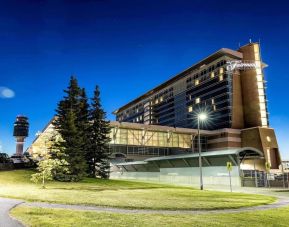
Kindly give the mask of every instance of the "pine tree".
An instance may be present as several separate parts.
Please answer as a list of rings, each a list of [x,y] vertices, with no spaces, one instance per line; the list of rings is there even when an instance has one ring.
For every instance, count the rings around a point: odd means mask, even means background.
[[[85,174],[86,166],[85,153],[83,149],[85,144],[84,133],[82,129],[84,124],[83,122],[87,122],[88,113],[87,115],[83,114],[85,106],[85,91],[79,88],[76,78],[71,77],[70,82],[68,89],[64,91],[67,95],[59,102],[58,107],[56,111],[56,117],[53,123],[55,128],[61,137],[61,141],[55,141],[52,149],[51,158],[58,159],[63,159],[68,162],[69,168],[69,175],[61,172],[57,173],[55,177],[56,179],[64,181],[76,181],[81,179]]]
[[[81,89],[80,96],[80,100],[79,113],[77,121],[77,126],[82,137],[83,141],[82,151],[83,151],[85,155],[87,154],[87,150],[89,150],[90,144],[90,131],[89,112],[90,108],[86,94],[85,89]]]
[[[90,126],[90,144],[89,149],[87,152],[87,156],[88,170],[89,176],[94,177],[108,178],[110,170],[109,157],[110,154],[109,149],[110,136],[109,138],[110,128],[109,123],[106,119],[106,114],[102,108],[100,98],[100,91],[97,85],[94,92],[94,96],[92,99],[92,107],[90,111],[90,116],[89,118],[91,123]]]

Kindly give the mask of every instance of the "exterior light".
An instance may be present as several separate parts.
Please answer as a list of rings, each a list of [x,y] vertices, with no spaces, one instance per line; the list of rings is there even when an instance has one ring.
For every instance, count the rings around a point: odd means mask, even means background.
[[[208,117],[206,113],[204,112],[200,113],[197,116],[198,122],[197,120],[198,130],[198,143],[199,159],[199,163],[200,179],[200,190],[203,190],[203,180],[202,165],[201,148],[202,150],[201,144],[201,140],[200,125],[200,121],[205,121]]]
[[[208,118],[206,113],[200,113],[199,115],[198,113],[198,118],[200,121],[204,121]]]

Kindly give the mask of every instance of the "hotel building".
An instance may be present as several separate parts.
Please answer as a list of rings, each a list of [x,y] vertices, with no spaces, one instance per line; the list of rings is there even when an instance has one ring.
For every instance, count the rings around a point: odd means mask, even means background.
[[[223,48],[203,59],[197,63],[141,96],[114,111],[117,121],[124,122],[131,122],[149,125],[161,125],[173,127],[189,128],[196,129],[198,124],[195,118],[197,113],[206,111],[209,115],[209,121],[202,125],[202,129],[208,130],[229,129],[234,129],[239,130],[241,136],[237,137],[231,133],[226,134],[226,142],[217,136],[213,137],[215,142],[207,144],[209,150],[216,150],[240,147],[253,147],[263,152],[267,161],[270,162],[273,169],[277,169],[281,162],[274,130],[269,127],[268,113],[266,91],[266,82],[264,78],[264,68],[268,65],[262,62],[259,43],[250,43],[241,47],[237,50],[232,50],[227,48]]]
[[[228,161],[233,164],[232,175],[234,185],[246,185],[243,176],[244,171],[265,171],[265,163],[269,163],[273,172],[279,170],[281,159],[274,130],[269,125],[266,92],[266,85],[263,72],[267,65],[262,62],[259,43],[250,43],[235,50],[223,48],[202,60],[165,82],[125,105],[114,112],[117,121],[111,122],[110,142],[112,169],[111,177],[194,184],[198,184],[198,135],[196,115],[201,112],[207,112],[209,116],[208,122],[201,124],[201,149],[205,184],[228,184],[226,165]],[[40,156],[48,151],[50,138],[55,132],[50,122],[27,150],[34,156]],[[252,183],[259,187],[257,180]]]

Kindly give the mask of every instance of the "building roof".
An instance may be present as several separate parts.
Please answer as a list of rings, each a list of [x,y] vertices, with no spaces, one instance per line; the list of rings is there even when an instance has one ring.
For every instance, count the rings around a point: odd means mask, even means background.
[[[264,156],[262,152],[254,148],[250,147],[243,147],[245,148],[240,148],[224,150],[213,151],[207,152],[203,152],[201,153],[201,157],[206,157],[227,156],[232,155],[236,156],[240,156],[245,157],[245,156],[252,157],[262,157]],[[191,159],[198,158],[200,154],[196,153],[191,153],[189,154],[173,155],[157,157],[150,158],[143,160],[145,161],[137,162],[132,162],[118,163],[117,166],[139,165],[143,165],[153,161],[173,160],[182,159]]]
[[[237,51],[226,48],[223,48],[212,54],[195,64],[178,74],[165,82],[154,88],[150,90],[146,93],[137,98],[123,106],[113,112],[113,114],[116,114],[121,111],[134,104],[135,104],[144,99],[147,98],[156,92],[172,84],[183,77],[190,71],[194,69],[196,69],[217,59],[225,55],[229,56],[234,58],[241,59],[243,58],[243,54]]]
[[[110,124],[111,127],[125,128],[142,130],[143,129],[154,131],[160,131],[165,132],[163,131],[171,132],[195,135],[196,133],[197,135],[197,129],[174,127],[158,125],[150,125],[137,123],[125,122],[111,121]],[[229,133],[240,134],[241,131],[238,129],[223,128],[225,129],[211,130],[201,130],[201,134],[204,135],[213,135],[223,133]]]
[[[243,152],[244,152],[250,155],[254,154],[254,155],[263,157],[263,153],[260,151],[256,149],[252,148],[237,148],[235,149],[220,150],[216,151],[204,152],[201,153],[201,157],[210,157],[215,156],[238,155]],[[174,155],[159,157],[150,158],[145,160],[146,161],[153,161],[162,160],[179,159],[194,158],[198,158],[200,154],[196,153],[191,153],[193,154],[178,155]]]

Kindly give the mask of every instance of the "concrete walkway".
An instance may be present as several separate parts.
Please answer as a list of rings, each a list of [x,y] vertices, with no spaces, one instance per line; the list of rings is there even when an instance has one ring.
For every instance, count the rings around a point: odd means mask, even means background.
[[[9,213],[11,209],[22,203],[22,201],[21,200],[9,199],[4,198],[0,198],[0,227],[18,227],[23,226],[21,223],[11,217],[10,217]]]
[[[50,208],[57,208],[77,210],[93,211],[106,212],[120,213],[147,214],[206,214],[229,213],[234,213],[250,211],[265,210],[278,208],[289,205],[289,198],[280,198],[277,202],[270,204],[251,207],[246,207],[234,209],[212,210],[158,210],[136,209],[128,209],[120,208],[106,207],[96,206],[76,205],[56,204],[39,202],[35,202],[23,203],[23,205],[31,207]]]
[[[31,207],[48,208],[58,208],[75,210],[84,211],[90,211],[107,212],[129,214],[129,213],[134,214],[192,214],[190,215],[199,214],[208,214],[231,213],[235,213],[244,212],[265,210],[274,209],[286,206],[289,206],[289,197],[279,196],[277,202],[270,204],[251,207],[246,207],[234,209],[214,210],[157,210],[135,209],[130,209],[107,207],[95,206],[77,205],[59,204],[39,202],[25,202],[21,200],[12,199],[0,198],[0,227],[18,227],[23,226],[21,223],[10,217],[9,212],[11,209],[19,205],[23,205]],[[262,193],[265,194],[270,194],[268,193]]]

